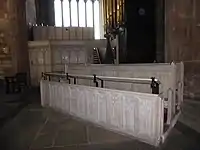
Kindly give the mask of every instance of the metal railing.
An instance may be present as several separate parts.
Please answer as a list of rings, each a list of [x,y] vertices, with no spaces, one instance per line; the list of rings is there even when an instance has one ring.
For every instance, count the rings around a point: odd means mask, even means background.
[[[135,78],[117,77],[104,76],[90,75],[72,74],[65,73],[67,74],[61,73],[42,73],[42,77],[44,80],[48,80],[51,81],[51,77],[58,77],[59,79],[59,81],[64,78],[69,81],[67,82],[70,84],[72,83],[71,80],[71,79],[73,80],[73,84],[77,84],[77,79],[93,80],[93,83],[95,83],[96,87],[99,87],[99,80],[100,82],[100,87],[103,88],[104,88],[104,81],[119,82],[127,83],[142,84],[149,84],[151,88],[152,92],[152,94],[159,94],[159,85],[161,84],[159,80],[154,77],[147,79],[149,78]]]

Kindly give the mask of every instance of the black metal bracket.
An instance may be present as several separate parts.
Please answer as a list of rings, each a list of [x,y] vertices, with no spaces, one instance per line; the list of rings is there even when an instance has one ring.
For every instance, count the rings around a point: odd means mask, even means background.
[[[43,80],[47,80],[47,75],[46,77],[45,73],[42,72],[42,78]]]
[[[104,88],[104,81],[102,79],[98,79],[101,81],[101,88]]]
[[[155,82],[155,77],[150,78],[152,79],[151,85],[152,93],[153,94],[159,94],[159,84],[156,80]]]
[[[42,74],[42,79],[45,80],[45,77],[43,71]]]
[[[77,78],[73,76],[69,76],[67,77],[73,78],[74,84],[78,83],[77,82]]]
[[[70,80],[69,75],[70,74],[66,73],[66,80],[67,78],[69,85],[71,83]]]
[[[70,85],[71,83],[70,77],[71,79],[72,77],[75,85],[77,82],[77,77],[69,75],[70,74],[66,73],[66,78],[68,81]]]
[[[94,73],[93,77],[94,75],[93,82],[94,83],[96,84],[96,87],[98,87],[98,83],[96,75]]]
[[[78,83],[76,81],[76,77],[74,77],[74,84]]]
[[[49,74],[48,78],[49,76],[49,81],[51,81],[51,76]]]

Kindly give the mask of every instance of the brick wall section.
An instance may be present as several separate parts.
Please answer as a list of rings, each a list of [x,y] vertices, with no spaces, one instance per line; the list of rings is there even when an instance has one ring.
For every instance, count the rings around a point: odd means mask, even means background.
[[[185,67],[185,80],[184,82],[185,86],[184,93],[185,97],[198,100],[200,101],[200,0],[167,0],[165,6],[166,9],[165,20],[166,25],[165,30],[166,36],[165,34],[165,39],[166,59],[168,62],[175,61],[184,61]]]

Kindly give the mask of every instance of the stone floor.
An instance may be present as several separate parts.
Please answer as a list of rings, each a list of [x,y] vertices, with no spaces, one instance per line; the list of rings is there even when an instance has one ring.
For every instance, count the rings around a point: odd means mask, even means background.
[[[62,114],[46,108],[42,108],[39,104],[30,104],[23,109],[16,117],[7,122],[5,126],[0,130],[0,149],[5,150],[78,150],[76,149],[84,150],[89,149],[94,150],[98,150],[102,149],[107,150],[152,150],[156,149],[169,150],[200,150],[200,135],[199,133],[180,122],[178,122],[175,128],[174,128],[165,144],[158,148],[154,148],[154,147],[138,141],[103,129],[73,118],[67,115]]]
[[[107,150],[200,150],[200,104],[192,103],[185,103],[182,116],[180,118],[179,122],[178,122],[167,140],[161,147],[157,148],[130,138],[105,130],[101,128],[85,122],[73,118],[67,115],[64,115],[58,112],[53,111],[52,109],[42,108],[39,101],[39,95],[33,92],[29,92],[31,93],[26,93],[25,100],[31,104],[24,105],[23,109],[16,115],[4,122],[4,126],[0,128],[0,150],[79,150],[102,150],[100,149]],[[9,99],[8,97],[4,97],[4,99]],[[2,110],[0,110],[0,114],[2,114]]]
[[[19,111],[29,103],[29,100],[31,100],[31,98],[28,99],[27,97],[31,94],[32,95],[36,95],[34,91],[34,90],[29,88],[20,93],[6,94],[4,86],[2,86],[1,80],[0,82],[0,127],[10,118],[14,117]],[[34,98],[34,97],[35,96],[31,97]]]
[[[182,114],[179,119],[179,121],[191,128],[192,128],[198,132],[200,133],[200,102],[198,102],[190,100],[185,100],[182,112]]]

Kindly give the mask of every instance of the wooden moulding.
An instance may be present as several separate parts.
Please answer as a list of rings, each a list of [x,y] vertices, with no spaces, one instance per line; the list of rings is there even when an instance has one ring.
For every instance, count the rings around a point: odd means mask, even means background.
[[[100,88],[69,84],[42,80],[41,83],[41,94],[42,106],[46,107],[50,107],[59,111],[65,114],[69,114],[73,116],[95,124],[95,125],[100,126],[106,129],[134,138],[152,145],[157,146],[160,144],[161,137],[163,133],[163,128],[162,123],[163,117],[161,112],[163,108],[162,107],[162,99],[158,95],[143,93],[134,92]]]

